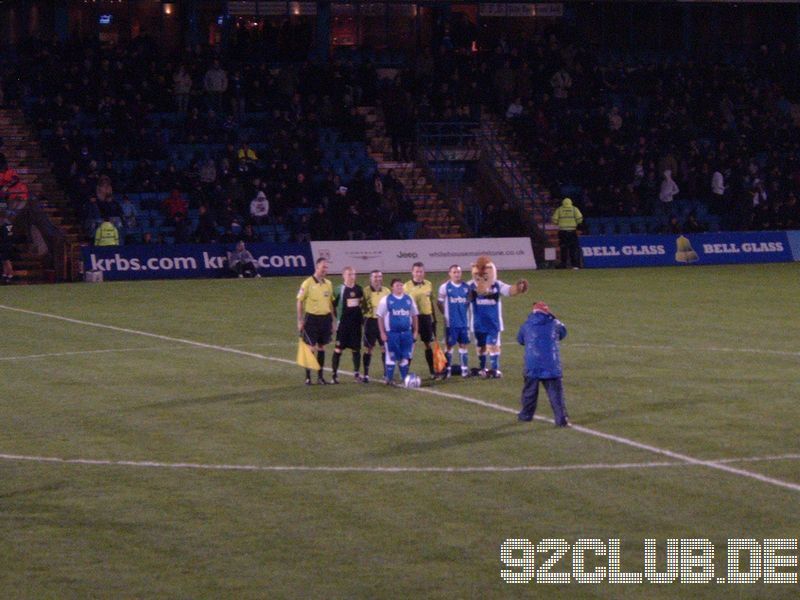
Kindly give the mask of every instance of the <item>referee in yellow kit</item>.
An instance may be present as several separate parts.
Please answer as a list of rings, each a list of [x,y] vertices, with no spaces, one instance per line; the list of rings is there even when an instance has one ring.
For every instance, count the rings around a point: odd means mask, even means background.
[[[297,323],[298,331],[308,345],[317,350],[317,358],[320,368],[317,374],[317,383],[323,385],[329,384],[323,376],[323,370],[325,358],[325,345],[330,343],[335,326],[333,315],[333,289],[332,282],[326,278],[328,270],[328,261],[322,257],[316,260],[314,274],[303,282],[297,295]],[[311,371],[306,369],[305,385],[311,385]]]
[[[432,344],[435,338],[435,315],[433,309],[433,286],[431,281],[425,279],[424,263],[416,261],[412,266],[411,274],[413,278],[404,284],[404,292],[414,300],[419,310],[418,323],[420,340],[425,344],[425,356],[429,369],[431,377],[435,379],[436,375],[434,368]]]

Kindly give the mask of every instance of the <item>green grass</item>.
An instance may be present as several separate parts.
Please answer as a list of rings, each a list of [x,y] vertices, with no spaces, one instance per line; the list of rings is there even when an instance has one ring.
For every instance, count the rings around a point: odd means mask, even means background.
[[[230,471],[35,462],[3,459],[0,463],[0,583],[4,598],[239,598],[574,597],[797,597],[798,585],[725,586],[507,585],[500,578],[499,546],[507,538],[621,538],[623,570],[642,571],[644,538],[657,538],[662,554],[666,538],[705,537],[717,544],[717,569],[723,569],[726,538],[796,538],[800,491],[698,465],[609,470],[498,472],[410,472]],[[0,309],[0,453],[71,459],[270,466],[431,467],[558,465],[668,461],[668,457],[574,430],[557,430],[548,423],[518,424],[512,414],[434,394],[346,382],[338,387],[303,387],[300,367],[182,343]],[[512,340],[533,299],[545,299],[570,329],[562,347],[568,408],[575,424],[705,460],[800,453],[800,313],[797,309],[799,264],[750,266],[527,273],[533,292],[506,301],[502,381],[450,381],[427,388],[517,408],[523,355]],[[259,279],[0,288],[2,305],[292,360],[296,349],[293,302],[299,279]],[[734,467],[800,485],[800,460],[731,463]],[[552,416],[543,393],[539,415]],[[569,571],[569,562],[561,561],[555,570]],[[504,273],[506,281],[524,274]]]

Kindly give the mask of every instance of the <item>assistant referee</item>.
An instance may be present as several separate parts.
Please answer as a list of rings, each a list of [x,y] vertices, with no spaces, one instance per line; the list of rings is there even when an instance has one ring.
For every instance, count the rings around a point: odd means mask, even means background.
[[[413,299],[419,310],[419,336],[425,347],[425,357],[432,378],[436,378],[433,359],[433,351],[431,345],[435,338],[435,315],[433,311],[433,284],[425,278],[425,271],[423,262],[415,262],[412,266],[411,274],[413,278],[404,284],[404,291]]]
[[[325,258],[316,259],[314,274],[303,282],[297,295],[297,326],[300,334],[311,348],[316,350],[320,369],[317,374],[317,383],[323,385],[329,384],[323,377],[325,354],[324,346],[330,342],[335,326],[333,316],[333,289],[332,282],[326,278],[329,264]],[[311,385],[311,371],[306,369],[305,385]]]

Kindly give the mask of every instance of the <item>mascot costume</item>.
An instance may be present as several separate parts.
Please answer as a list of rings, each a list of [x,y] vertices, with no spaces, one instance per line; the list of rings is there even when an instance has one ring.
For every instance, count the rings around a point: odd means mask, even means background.
[[[498,378],[503,377],[499,365],[501,346],[500,335],[503,329],[501,296],[513,296],[527,292],[529,283],[523,278],[511,286],[498,279],[497,269],[491,258],[485,255],[479,257],[472,265],[472,280],[470,284],[470,300],[473,311],[473,326],[480,365],[478,373],[481,377]],[[489,358],[489,369],[486,368],[487,354]]]

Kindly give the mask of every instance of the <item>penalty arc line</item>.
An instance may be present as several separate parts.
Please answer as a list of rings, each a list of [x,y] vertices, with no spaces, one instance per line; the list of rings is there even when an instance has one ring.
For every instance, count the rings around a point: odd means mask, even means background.
[[[578,432],[663,456],[689,464],[701,466],[755,480],[800,493],[800,484],[790,482],[713,461],[698,459],[688,455],[586,427],[573,424],[571,429]],[[71,318],[58,315],[13,307],[0,304],[0,309],[87,326],[185,344],[200,348],[210,349],[265,360],[295,365],[295,361],[232,348],[138,330]],[[517,411],[508,407],[462,395],[424,388],[413,388],[413,391],[454,399],[499,411],[516,415]],[[536,420],[551,421],[541,416],[536,416]]]

